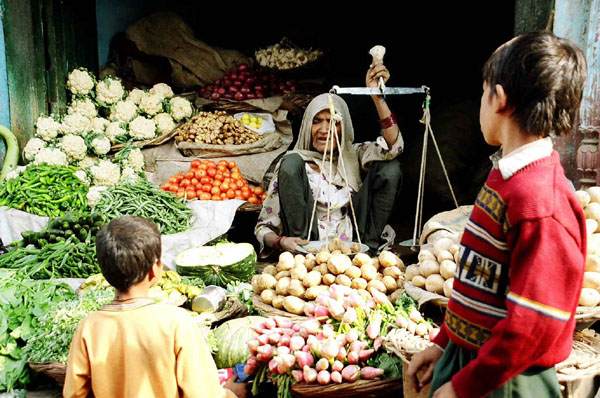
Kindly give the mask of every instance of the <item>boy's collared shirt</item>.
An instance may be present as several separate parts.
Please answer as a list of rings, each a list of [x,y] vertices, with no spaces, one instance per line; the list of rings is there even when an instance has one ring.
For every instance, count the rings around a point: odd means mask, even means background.
[[[551,137],[547,137],[529,143],[518,148],[503,157],[501,155],[502,148],[499,150],[490,157],[495,168],[498,168],[504,180],[511,178],[516,173],[536,161],[542,159],[551,155],[553,150],[553,145]]]

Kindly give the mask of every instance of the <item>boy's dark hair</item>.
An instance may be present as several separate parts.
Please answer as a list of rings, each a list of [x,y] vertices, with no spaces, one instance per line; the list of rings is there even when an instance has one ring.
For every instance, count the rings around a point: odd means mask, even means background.
[[[587,75],[587,65],[582,50],[568,39],[560,38],[549,32],[533,32],[523,34],[504,44],[494,52],[483,67],[483,79],[495,94],[495,84],[501,84],[507,96],[507,105],[512,111],[512,117],[524,133],[547,137],[552,131],[557,135],[570,132],[577,116]]]
[[[161,259],[161,236],[157,227],[152,221],[139,217],[124,216],[113,220],[98,232],[96,239],[97,256],[102,273],[108,282],[119,291],[126,291],[133,285],[143,280],[150,270],[153,264]]]

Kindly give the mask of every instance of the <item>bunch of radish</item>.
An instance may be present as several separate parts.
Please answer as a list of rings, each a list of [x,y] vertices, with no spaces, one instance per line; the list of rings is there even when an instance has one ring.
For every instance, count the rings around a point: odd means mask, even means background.
[[[296,91],[296,82],[292,80],[283,80],[273,73],[269,73],[262,69],[253,70],[247,64],[240,64],[238,68],[215,82],[200,89],[200,93],[203,98],[216,101],[223,98],[238,101],[267,98],[273,96],[288,94]]]

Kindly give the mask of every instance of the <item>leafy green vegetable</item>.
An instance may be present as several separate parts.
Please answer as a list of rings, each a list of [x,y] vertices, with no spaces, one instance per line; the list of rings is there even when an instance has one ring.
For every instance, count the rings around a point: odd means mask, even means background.
[[[250,315],[254,315],[259,313],[254,307],[252,303],[252,299],[253,291],[252,286],[248,283],[236,281],[228,284],[226,290],[228,296],[237,297],[248,309]]]
[[[367,362],[368,365],[378,368],[384,369],[385,373],[384,374],[385,378],[393,378],[402,377],[402,360],[398,357],[394,355],[391,355],[385,352],[381,352],[374,357],[370,358]]]

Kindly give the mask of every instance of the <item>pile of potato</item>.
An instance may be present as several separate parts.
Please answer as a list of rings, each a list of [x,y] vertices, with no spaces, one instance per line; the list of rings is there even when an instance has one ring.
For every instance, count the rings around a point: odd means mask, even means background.
[[[186,123],[177,128],[177,134],[175,138],[177,142],[191,142],[216,145],[236,145],[251,144],[262,139],[261,135],[246,128],[241,121],[237,120],[232,116],[223,111],[217,111],[213,112],[201,112]]]
[[[323,250],[316,254],[310,253],[305,256],[299,254],[295,256],[288,252],[281,253],[277,265],[266,266],[262,274],[253,276],[251,283],[255,294],[259,295],[262,301],[278,309],[287,311],[296,314],[302,314],[306,303],[314,300],[322,293],[327,291],[330,285],[335,284],[347,286],[357,290],[360,295],[366,300],[372,297],[368,290],[372,288],[389,295],[401,294],[404,286],[403,273],[404,265],[401,259],[391,252],[383,251],[378,258],[371,258],[367,253],[357,253],[353,259],[339,250],[331,252]]]
[[[586,267],[584,277],[583,287],[580,299],[580,306],[589,307],[596,307],[600,302],[600,187],[595,186],[584,190],[580,190],[576,192],[576,196],[584,210],[588,235]]]
[[[449,237],[442,237],[431,245],[425,246],[420,250],[418,257],[419,263],[407,267],[405,275],[406,281],[410,281],[414,286],[425,289],[430,292],[450,297],[455,273],[459,259],[459,246],[458,241]]]

